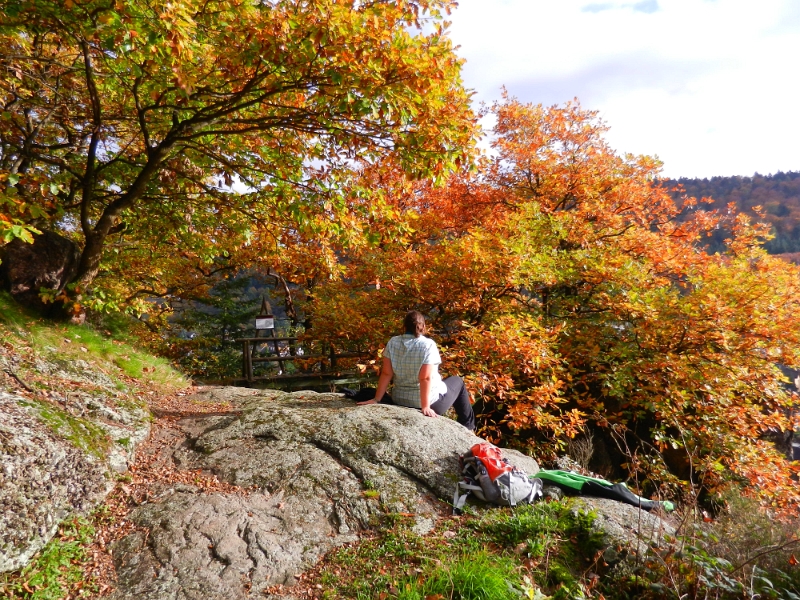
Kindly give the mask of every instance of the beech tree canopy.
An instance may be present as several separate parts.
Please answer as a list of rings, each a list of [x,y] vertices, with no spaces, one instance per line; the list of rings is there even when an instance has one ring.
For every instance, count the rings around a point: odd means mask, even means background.
[[[442,346],[444,374],[464,376],[477,403],[481,435],[498,444],[520,446],[540,458],[558,455],[576,435],[594,434],[595,471],[635,480],[650,493],[689,498],[742,484],[773,506],[798,507],[797,479],[800,466],[787,460],[768,435],[785,437],[799,427],[796,398],[779,366],[800,368],[800,268],[768,254],[763,247],[770,228],[740,213],[707,211],[694,198],[683,196],[681,206],[698,206],[685,218],[666,187],[659,184],[660,162],[649,157],[616,154],[603,138],[607,128],[595,113],[574,102],[552,107],[528,105],[509,97],[495,105],[494,158],[479,162],[476,170],[455,174],[443,188],[406,180],[394,164],[376,165],[362,172],[367,188],[384,191],[407,221],[406,234],[398,235],[394,223],[375,224],[381,243],[348,250],[343,272],[320,278],[305,309],[317,316],[309,336],[333,344],[345,338],[372,349],[376,357],[408,309],[418,309],[428,317],[432,334]],[[727,237],[721,254],[708,254],[704,249],[707,238],[722,229]]]
[[[438,177],[467,157],[473,126],[468,94],[460,83],[460,64],[441,20],[452,3],[447,0],[338,1],[176,0],[165,4],[136,0],[3,0],[0,4],[0,202],[0,234],[7,240],[51,227],[75,238],[82,250],[77,280],[86,288],[97,276],[110,246],[116,256],[137,251],[152,271],[168,267],[157,261],[165,244],[202,264],[248,243],[260,229],[299,228],[312,222],[317,229],[332,226],[342,205],[336,200],[337,172],[356,158],[369,161],[390,150],[411,175]]]

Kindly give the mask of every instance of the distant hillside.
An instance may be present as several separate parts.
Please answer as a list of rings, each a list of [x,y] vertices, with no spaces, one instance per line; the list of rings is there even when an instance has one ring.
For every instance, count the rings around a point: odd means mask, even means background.
[[[793,253],[800,252],[800,172],[779,172],[773,175],[761,175],[756,173],[753,177],[716,177],[700,179],[681,178],[676,180],[667,180],[663,182],[669,187],[679,184],[683,186],[687,194],[698,198],[709,197],[715,199],[712,205],[701,205],[707,208],[724,210],[728,203],[734,202],[739,210],[751,214],[753,206],[762,206],[766,213],[766,219],[772,226],[776,237],[765,245],[771,254]],[[719,250],[727,233],[721,232],[709,243],[709,250],[713,252]],[[679,201],[680,194],[675,193],[675,199]]]

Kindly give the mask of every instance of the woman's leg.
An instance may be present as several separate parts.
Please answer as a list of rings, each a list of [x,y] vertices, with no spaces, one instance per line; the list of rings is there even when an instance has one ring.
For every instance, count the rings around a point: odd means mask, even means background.
[[[430,406],[438,414],[443,416],[452,405],[456,413],[458,422],[470,430],[474,430],[476,426],[474,413],[470,401],[469,394],[461,377],[456,376],[452,376],[443,380],[447,387],[447,392],[439,397],[439,399]]]

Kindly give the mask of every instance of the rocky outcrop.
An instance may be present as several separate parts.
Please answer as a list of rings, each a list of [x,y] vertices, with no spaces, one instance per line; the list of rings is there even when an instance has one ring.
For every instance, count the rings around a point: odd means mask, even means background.
[[[114,475],[127,469],[138,443],[148,437],[149,415],[139,406],[122,398],[109,378],[83,361],[65,361],[55,357],[45,358],[37,356],[26,359],[27,366],[54,382],[65,380],[73,382],[72,391],[40,390],[35,394],[0,388],[0,533],[0,572],[13,571],[23,566],[52,538],[61,520],[71,514],[84,514],[98,504],[115,483]],[[0,354],[0,377],[16,373],[20,356]],[[74,382],[83,384],[75,390]]]
[[[417,532],[424,533],[433,526],[442,499],[452,498],[459,454],[481,439],[447,418],[430,419],[415,410],[383,405],[357,406],[337,394],[258,392],[216,388],[205,390],[240,407],[241,414],[181,421],[188,440],[174,451],[173,460],[186,469],[204,469],[243,489],[240,495],[209,494],[183,485],[164,490],[156,501],[138,508],[130,517],[142,529],[119,542],[113,550],[119,583],[115,599],[198,598],[235,600],[271,585],[289,583],[331,548],[355,539],[358,533],[371,527],[388,512],[415,515]],[[509,450],[511,460],[533,474],[539,469],[534,460]]]
[[[392,513],[413,517],[418,534],[429,532],[452,498],[460,454],[481,439],[448,418],[425,418],[419,411],[386,405],[357,406],[337,394],[245,390],[240,388],[204,388],[199,394],[205,404],[212,398],[235,406],[237,414],[184,418],[179,424],[186,439],[170,449],[171,461],[184,469],[206,471],[239,488],[240,493],[226,494],[184,484],[168,486],[160,489],[129,516],[138,529],[116,544],[113,551],[119,584],[114,599],[236,599],[260,595],[265,588],[278,584],[290,584],[329,550],[348,542]],[[662,534],[675,532],[658,517],[610,500],[585,498],[576,507],[597,512],[596,525],[606,538],[609,563],[622,559],[626,545],[660,541]],[[539,470],[535,460],[508,449],[503,451],[510,461],[533,475]]]
[[[137,529],[114,545],[113,555],[118,581],[114,599],[236,599],[258,596],[271,585],[290,584],[331,549],[354,540],[393,513],[413,518],[417,534],[429,532],[453,495],[459,455],[481,439],[448,418],[425,418],[419,411],[386,405],[357,406],[340,395],[230,388],[201,388],[186,402],[227,408],[216,413],[180,413],[181,420],[157,431],[160,464],[180,472],[215,474],[225,485],[206,487],[191,477],[159,480],[138,501],[143,501],[128,517]],[[34,399],[0,389],[0,529],[4,533],[0,550],[0,570],[12,570],[23,566],[53,534],[60,520],[69,514],[86,512],[102,498],[132,459],[134,447],[148,435],[146,412],[117,398],[110,379],[81,361],[64,361],[54,356],[32,358],[37,373],[84,384],[70,394],[50,390]],[[616,563],[643,544],[657,543],[674,530],[657,516],[611,500],[583,498],[573,506],[597,513],[595,525],[606,539],[606,562]],[[535,460],[507,449],[508,458],[531,475],[539,471]],[[16,366],[0,355],[0,368],[14,374]]]
[[[627,558],[641,556],[648,548],[658,546],[664,543],[665,539],[676,535],[676,527],[671,523],[664,520],[655,512],[647,512],[631,505],[604,498],[582,497],[575,499],[571,509],[575,512],[580,511],[594,514],[593,529],[601,535],[604,552],[603,557],[606,562],[613,565]]]
[[[6,285],[15,299],[22,304],[40,310],[52,309],[55,305],[45,305],[40,298],[39,292],[42,288],[54,291],[61,291],[76,276],[80,257],[80,249],[70,240],[54,232],[44,231],[35,236],[32,245],[19,239],[14,239],[3,248],[3,266],[1,275],[6,281]]]
[[[32,414],[34,408],[25,399],[0,391],[0,456],[2,464],[0,471],[0,529],[3,533],[0,543],[0,571],[10,571],[22,567],[53,535],[60,521],[72,512],[84,512],[100,499],[106,487],[103,465],[66,440],[58,436]]]

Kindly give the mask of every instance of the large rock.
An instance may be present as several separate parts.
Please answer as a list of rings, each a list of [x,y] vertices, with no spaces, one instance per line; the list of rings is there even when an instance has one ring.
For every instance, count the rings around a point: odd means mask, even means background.
[[[149,501],[130,514],[137,530],[116,544],[113,553],[119,583],[113,599],[235,600],[260,596],[267,586],[293,583],[296,576],[314,565],[322,555],[373,527],[388,513],[399,513],[415,518],[414,530],[422,535],[430,530],[452,496],[458,471],[458,456],[481,439],[448,418],[425,418],[419,411],[386,405],[358,406],[336,394],[244,390],[240,388],[205,388],[199,395],[204,402],[214,399],[232,404],[239,414],[185,418],[179,423],[187,440],[172,447],[170,460],[183,468],[207,471],[240,488],[240,493],[209,492],[183,483],[154,490]],[[584,498],[575,503],[575,510],[591,510],[597,513],[595,524],[606,538],[606,560],[618,563],[629,549],[638,551],[638,544],[657,543],[665,533],[675,532],[656,515],[645,513],[631,506],[598,498]],[[517,452],[504,450],[510,461],[533,475],[539,470],[536,461]]]
[[[591,527],[602,536],[602,544],[605,548],[604,561],[613,564],[629,557],[641,557],[649,547],[662,545],[666,539],[676,535],[676,529],[674,525],[664,520],[655,512],[648,512],[628,504],[604,498],[582,497],[576,498],[572,506],[573,511],[590,512],[595,517]]]
[[[458,470],[458,456],[480,439],[451,419],[425,417],[417,410],[382,405],[358,406],[336,394],[261,392],[216,389],[205,391],[242,408],[241,415],[183,420],[188,441],[174,453],[174,460],[186,469],[204,469],[250,492],[239,495],[208,494],[183,486],[163,491],[159,501],[137,508],[131,519],[142,529],[120,542],[113,551],[119,581],[115,599],[198,598],[235,600],[270,585],[290,583],[329,549],[353,539],[388,512],[416,515],[417,531],[426,532],[434,523],[438,499],[451,500]],[[539,470],[535,460],[508,450],[510,460],[532,474]]]
[[[53,305],[44,305],[39,296],[39,290],[43,288],[50,290],[60,290],[76,277],[80,255],[80,250],[74,242],[54,232],[44,231],[39,235],[35,235],[33,245],[15,238],[3,248],[2,271],[11,294],[19,302],[27,306],[41,310],[53,309]]]
[[[85,512],[102,498],[107,486],[104,464],[63,438],[54,434],[53,430],[36,417],[35,408],[27,399],[0,391],[0,497],[0,572],[15,570],[25,565],[30,559],[54,534],[60,521],[71,513]]]
[[[0,352],[0,372],[15,373],[25,362],[25,367],[47,377],[51,389],[39,391],[34,398],[25,397],[3,387],[4,373],[0,373],[0,572],[14,571],[25,565],[53,536],[62,520],[72,514],[84,514],[98,504],[115,483],[115,474],[126,470],[133,460],[136,446],[147,437],[149,430],[149,415],[142,407],[120,396],[109,377],[83,361],[67,361],[45,351],[41,355],[21,356]],[[84,383],[83,389],[58,385],[64,381]]]

